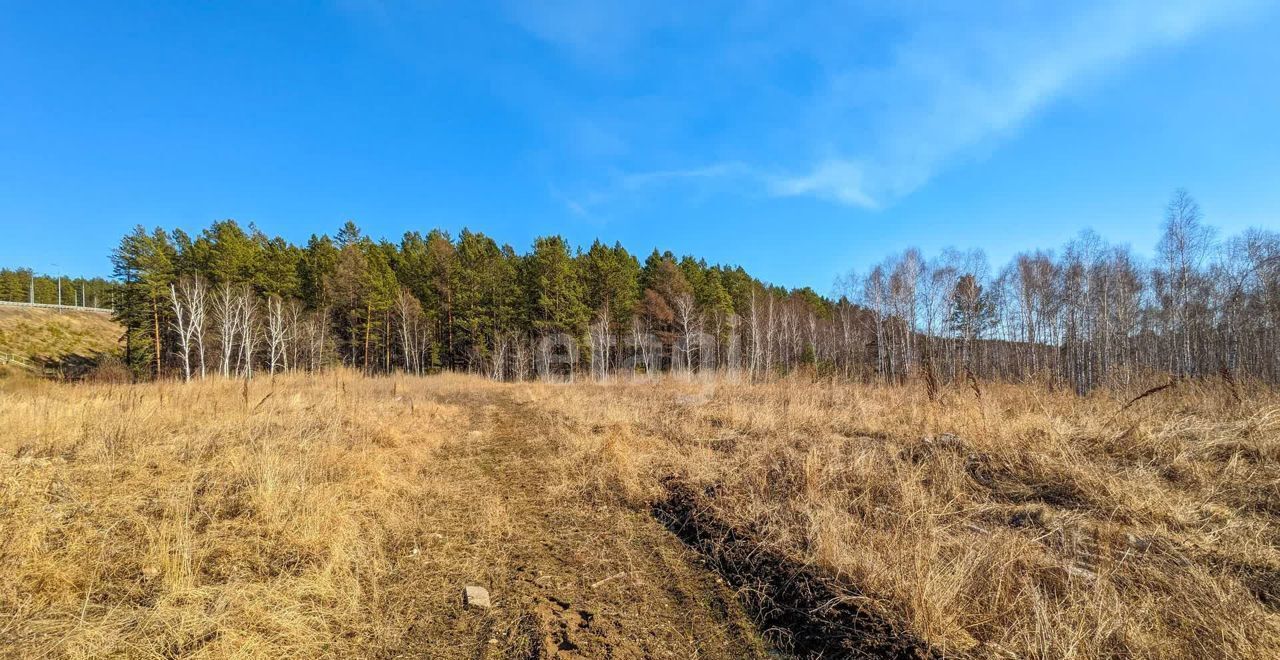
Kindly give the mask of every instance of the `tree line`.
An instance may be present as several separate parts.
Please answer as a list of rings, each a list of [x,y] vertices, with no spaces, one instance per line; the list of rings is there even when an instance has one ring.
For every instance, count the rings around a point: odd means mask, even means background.
[[[61,303],[68,306],[112,308],[117,287],[116,283],[105,278],[63,277],[45,274],[37,274],[31,269],[20,268],[16,269],[0,268],[0,301],[19,302],[32,302],[40,304],[59,304],[59,279],[61,283]]]
[[[1169,204],[1155,258],[1148,261],[1087,231],[1059,251],[1026,251],[994,273],[982,251],[947,250],[929,259],[913,248],[839,281],[832,296],[768,285],[741,269],[655,250],[642,260],[618,244],[576,249],[558,235],[540,238],[523,254],[478,232],[408,231],[398,243],[371,239],[349,221],[332,237],[317,234],[300,246],[227,219],[194,235],[136,227],[113,252],[117,318],[125,327],[125,361],[141,376],[240,376],[341,365],[370,372],[456,370],[483,374],[496,379],[611,377],[672,371],[728,371],[756,378],[803,369],[832,377],[899,382],[922,377],[932,384],[976,378],[1037,379],[1085,390],[1159,371],[1182,375],[1222,374],[1280,383],[1280,236],[1260,229],[1219,241],[1189,194],[1179,190]]]
[[[948,250],[934,259],[926,259],[916,250],[907,250],[844,282],[843,289],[874,313],[876,332],[876,372],[898,380],[915,374],[955,380],[971,376],[1012,380],[1035,378],[1072,386],[1081,392],[1100,385],[1128,384],[1135,376],[1158,372],[1181,376],[1221,375],[1280,383],[1280,234],[1255,228],[1221,241],[1204,220],[1199,204],[1184,190],[1178,190],[1168,204],[1154,258],[1144,262],[1126,245],[1110,244],[1092,231],[1085,231],[1056,254],[1042,249],[1021,253],[993,274],[983,253]]]

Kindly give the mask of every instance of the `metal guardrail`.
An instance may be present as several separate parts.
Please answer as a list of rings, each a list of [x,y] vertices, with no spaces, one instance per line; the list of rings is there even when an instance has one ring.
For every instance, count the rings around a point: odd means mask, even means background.
[[[11,364],[29,371],[37,371],[37,367],[23,359],[13,355],[2,353],[0,353],[0,365]]]
[[[72,305],[65,305],[8,301],[0,300],[0,306],[9,306],[35,308],[43,308],[60,310],[65,311],[81,311],[99,313],[113,313],[114,309],[108,308],[92,307]]]

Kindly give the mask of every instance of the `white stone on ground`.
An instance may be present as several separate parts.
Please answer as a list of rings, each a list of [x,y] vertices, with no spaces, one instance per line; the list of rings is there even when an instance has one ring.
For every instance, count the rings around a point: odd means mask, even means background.
[[[491,603],[489,593],[485,588],[478,586],[466,586],[464,589],[464,605],[474,607],[487,609],[491,607]]]

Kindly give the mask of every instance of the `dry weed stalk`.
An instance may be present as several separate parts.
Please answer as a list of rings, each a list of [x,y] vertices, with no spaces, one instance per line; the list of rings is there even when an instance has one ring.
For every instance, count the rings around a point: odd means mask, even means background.
[[[982,389],[978,380],[969,366],[965,366],[965,372],[966,378],[977,399],[982,400]]]
[[[1224,364],[1220,368],[1220,375],[1225,384],[1226,384],[1234,402],[1237,406],[1243,403],[1239,387],[1237,381],[1233,376],[1230,369]]]
[[[1171,378],[1168,382],[1154,386],[1146,390],[1129,400],[1111,415],[1107,420],[1108,424],[1113,421],[1126,411],[1141,401],[1147,398],[1175,387],[1180,380]]]

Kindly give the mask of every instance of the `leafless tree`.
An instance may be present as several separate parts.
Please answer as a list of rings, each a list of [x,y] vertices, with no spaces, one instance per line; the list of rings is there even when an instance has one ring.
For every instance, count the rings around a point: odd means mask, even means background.
[[[241,299],[236,288],[228,283],[224,283],[214,292],[212,309],[215,327],[215,337],[219,347],[221,376],[230,377],[237,339],[242,327],[240,318],[241,310]]]
[[[289,318],[286,312],[286,305],[281,297],[273,295],[266,298],[266,337],[268,352],[268,374],[275,375],[277,368],[287,371],[289,367],[287,350],[290,339],[291,328],[288,324]]]
[[[591,374],[595,380],[606,380],[608,376],[608,367],[610,352],[611,336],[610,325],[606,307],[588,327],[588,340],[590,352]]]
[[[394,309],[400,345],[403,368],[409,373],[422,373],[424,356],[421,346],[421,340],[426,330],[425,318],[420,301],[409,290],[402,288],[399,292],[394,303]]]
[[[682,291],[672,297],[671,303],[680,333],[680,337],[677,343],[680,364],[684,371],[693,371],[693,354],[697,349],[696,335],[701,333],[701,317],[692,292]]]
[[[1155,272],[1157,292],[1161,299],[1163,310],[1165,336],[1170,340],[1170,369],[1176,373],[1185,374],[1191,371],[1193,361],[1192,354],[1193,330],[1192,326],[1193,294],[1197,287],[1197,280],[1212,243],[1212,231],[1203,225],[1200,207],[1185,189],[1178,189],[1167,207],[1163,237],[1157,245],[1162,267]]]
[[[192,352],[197,353],[199,374],[202,379],[205,375],[204,350],[204,339],[207,289],[199,276],[182,278],[176,285],[170,283],[170,298],[174,313],[173,324],[183,365],[184,380],[189,381],[193,378]]]
[[[249,287],[245,286],[240,288],[238,296],[239,318],[240,323],[239,334],[240,341],[237,372],[246,379],[252,379],[254,372],[254,361],[261,332],[258,316],[258,308],[257,301]]]

